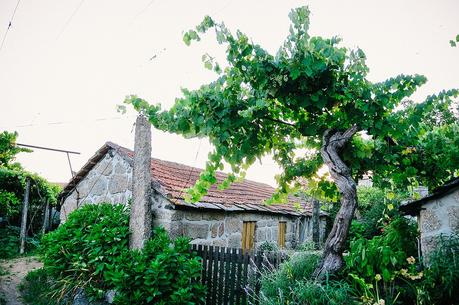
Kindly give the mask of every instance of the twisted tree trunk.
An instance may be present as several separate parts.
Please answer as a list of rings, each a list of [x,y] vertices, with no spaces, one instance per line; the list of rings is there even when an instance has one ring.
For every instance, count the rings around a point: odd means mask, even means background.
[[[328,166],[330,174],[336,185],[341,195],[341,206],[339,211],[336,216],[332,229],[324,245],[324,252],[320,263],[313,275],[319,279],[323,278],[327,273],[331,274],[339,270],[343,265],[342,253],[343,253],[351,222],[357,206],[357,201],[356,184],[351,175],[351,170],[342,160],[339,154],[342,148],[352,137],[357,131],[357,127],[353,126],[344,132],[328,130],[323,134],[323,145],[321,149],[321,155],[326,165]]]

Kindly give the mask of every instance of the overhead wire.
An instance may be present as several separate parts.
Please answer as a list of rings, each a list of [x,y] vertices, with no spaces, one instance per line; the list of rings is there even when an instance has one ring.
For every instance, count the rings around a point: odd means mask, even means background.
[[[20,3],[21,0],[18,0],[15,7],[12,15],[10,19],[6,30],[1,43],[0,48],[0,53],[3,48],[9,31],[13,23],[13,21]]]
[[[189,173],[188,178],[185,185],[180,191],[180,193],[178,197],[181,198],[185,189],[190,181],[191,179],[191,177],[196,168],[196,164],[198,156],[200,152],[202,140],[202,138],[200,138],[199,141],[198,148],[196,152],[194,163],[193,167],[190,167],[190,169]],[[197,173],[199,173],[198,171]]]
[[[70,16],[65,23],[57,37],[56,40],[58,40],[64,32],[77,13],[79,11],[85,0],[81,0]]]
[[[94,122],[104,121],[115,120],[125,119],[129,118],[130,119],[134,116],[130,115],[126,115],[128,116],[115,117],[97,118],[98,119],[88,120],[67,121],[60,121],[43,123],[27,124],[13,126],[7,127],[9,126],[0,126],[0,128],[16,128],[33,127],[37,126],[54,125],[73,124],[73,123]]]

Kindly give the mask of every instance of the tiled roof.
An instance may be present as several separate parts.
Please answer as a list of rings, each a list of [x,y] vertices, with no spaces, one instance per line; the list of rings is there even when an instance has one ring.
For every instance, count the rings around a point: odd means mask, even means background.
[[[300,214],[311,215],[311,204],[304,202],[300,202],[300,198],[289,196],[289,204],[278,204],[266,205],[263,201],[271,197],[275,189],[267,184],[246,180],[233,183],[228,189],[219,190],[215,184],[210,188],[207,194],[201,198],[200,202],[192,204],[186,203],[184,199],[186,193],[185,189],[193,186],[199,177],[202,169],[197,168],[173,162],[152,158],[151,165],[151,170],[153,185],[157,190],[178,206],[193,208],[200,208],[231,211],[256,211],[281,214],[300,215]],[[110,148],[115,150],[131,164],[133,163],[133,151],[108,141],[88,162],[64,189],[64,193],[70,192],[73,188],[108,151]],[[218,172],[216,176],[218,183],[222,182],[228,175],[224,173]],[[294,203],[300,203],[301,209],[294,208]]]

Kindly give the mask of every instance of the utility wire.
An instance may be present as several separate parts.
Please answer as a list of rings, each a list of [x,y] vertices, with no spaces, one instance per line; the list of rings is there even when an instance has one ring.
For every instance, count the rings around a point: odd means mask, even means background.
[[[56,39],[57,40],[59,39],[66,29],[72,20],[79,10],[83,4],[85,0],[81,0],[78,5],[74,10],[62,28]]]
[[[3,49],[5,41],[6,41],[7,35],[13,23],[14,18],[21,0],[18,0],[13,12],[13,13],[8,24],[8,26],[6,30],[0,46],[0,52]]]
[[[200,152],[202,139],[199,139],[199,143],[197,151],[195,156],[194,165],[193,167],[190,167],[190,170],[187,181],[184,187],[182,188],[178,197],[181,198],[188,184],[191,180],[191,177],[196,168],[196,164],[199,153]],[[197,173],[199,173],[198,171]]]
[[[134,21],[145,12],[147,11],[154,2],[156,2],[156,0],[151,0],[148,4],[147,6],[146,6],[140,11],[139,12],[131,21],[131,23]]]
[[[48,125],[56,125],[71,124],[75,123],[92,122],[106,121],[113,120],[119,120],[127,118],[131,119],[134,116],[127,115],[129,116],[113,117],[99,118],[91,120],[68,121],[61,121],[42,123],[30,124],[18,125],[10,127],[6,126],[0,126],[2,128],[17,128],[30,127]]]

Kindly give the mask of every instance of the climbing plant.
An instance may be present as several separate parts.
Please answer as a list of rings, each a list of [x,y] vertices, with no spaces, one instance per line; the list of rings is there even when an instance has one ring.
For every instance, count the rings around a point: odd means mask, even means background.
[[[309,35],[309,11],[307,7],[292,9],[289,16],[291,21],[289,34],[276,54],[271,54],[240,31],[233,33],[223,23],[219,23],[207,16],[196,28],[184,33],[184,43],[199,41],[203,35],[213,30],[218,43],[226,48],[226,62],[223,66],[208,54],[203,56],[204,66],[217,74],[216,80],[195,90],[183,90],[183,94],[169,110],[162,110],[160,104],[152,105],[137,96],[128,96],[125,102],[147,116],[155,128],[189,137],[208,137],[215,149],[210,153],[205,169],[193,188],[188,190],[188,201],[198,201],[211,185],[216,183],[215,173],[226,162],[231,166],[232,174],[218,186],[223,189],[239,178],[244,177],[245,171],[258,159],[269,153],[284,171],[277,178],[279,187],[269,202],[283,202],[289,193],[300,187],[305,178],[323,190],[323,196],[335,197],[339,194],[341,206],[326,243],[323,257],[315,273],[318,277],[339,270],[343,263],[342,256],[351,220],[357,205],[356,180],[369,171],[382,183],[392,179],[401,184],[408,184],[423,173],[419,169],[424,157],[414,146],[417,135],[424,135],[424,149],[429,149],[429,136],[444,127],[435,120],[451,119],[455,113],[450,109],[459,91],[451,90],[430,96],[419,104],[405,99],[427,80],[422,75],[401,75],[379,82],[372,82],[367,78],[369,70],[364,51],[343,47],[339,37],[326,38]],[[325,165],[329,168],[329,177],[318,177],[318,170]]]
[[[5,222],[12,226],[16,226],[20,225],[20,217],[26,183],[26,179],[31,179],[31,186],[29,200],[29,233],[38,233],[38,229],[42,222],[42,217],[45,201],[52,205],[57,204],[57,197],[61,187],[50,183],[40,176],[24,170],[19,162],[14,162],[17,154],[21,152],[31,152],[31,150],[17,147],[16,143],[17,133],[4,131],[0,135],[0,214],[1,222]]]
[[[21,152],[31,152],[31,150],[24,148],[19,147],[16,145],[16,141],[18,134],[17,132],[13,132],[3,131],[0,135],[0,167],[16,168],[20,167],[20,163],[13,163],[17,154]]]

